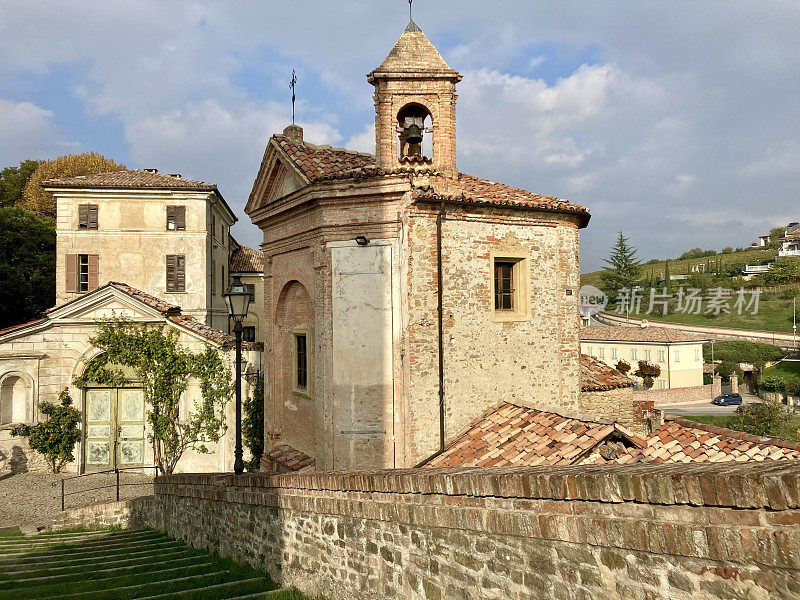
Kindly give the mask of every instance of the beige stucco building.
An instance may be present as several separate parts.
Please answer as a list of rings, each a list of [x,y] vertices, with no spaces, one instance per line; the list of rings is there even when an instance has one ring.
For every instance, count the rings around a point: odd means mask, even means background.
[[[269,141],[245,212],[263,230],[267,448],[284,449],[295,463],[304,455],[316,468],[409,467],[421,462],[446,444],[476,416],[502,398],[565,410],[579,410],[579,338],[577,312],[579,230],[589,221],[585,207],[457,172],[456,164],[456,85],[462,76],[448,66],[430,42],[412,21],[382,65],[367,76],[375,88],[376,155],[306,142],[301,127],[291,126]],[[278,463],[283,449],[270,455]]]
[[[177,331],[180,346],[192,352],[201,352],[206,344],[219,350],[232,371],[233,365],[232,337],[182,313],[179,307],[120,283],[110,283],[49,311],[42,319],[0,331],[0,462],[0,466],[22,471],[40,467],[38,454],[27,451],[24,438],[10,436],[11,425],[17,423],[36,423],[39,417],[38,406],[42,401],[56,402],[60,391],[68,387],[74,404],[82,413],[82,439],[75,449],[76,462],[69,465],[68,469],[82,472],[153,465],[152,447],[147,440],[146,408],[141,387],[134,382],[122,388],[91,385],[84,389],[73,386],[73,380],[82,374],[88,362],[100,353],[88,340],[97,332],[97,321],[115,317],[166,327]],[[233,435],[226,435],[218,444],[209,444],[210,454],[187,451],[177,465],[177,471],[229,471],[233,463]],[[181,414],[186,416],[200,397],[198,382],[192,379],[182,399]],[[244,352],[243,372],[255,373],[259,367],[261,351],[248,344]],[[225,414],[229,430],[233,430],[233,402],[228,402]],[[243,394],[250,394],[253,377],[244,377]]]
[[[247,316],[243,322],[243,340],[250,342],[264,342],[264,285],[263,256],[262,252],[240,244],[231,238],[232,251],[230,261],[230,276],[239,275],[240,279],[251,291],[250,303]]]
[[[660,366],[661,374],[655,381],[653,389],[670,389],[703,386],[703,358],[702,345],[709,340],[696,335],[665,328],[651,326],[637,327],[589,326],[581,328],[581,352],[596,358],[611,366],[616,366],[621,360],[631,366],[630,377],[637,369],[639,360]],[[637,378],[638,382],[641,386],[641,379]]]
[[[229,228],[237,220],[215,185],[183,178],[178,174],[164,175],[153,169],[121,171],[46,181],[42,186],[55,197],[57,210],[57,247],[56,304],[63,304],[112,281],[122,281],[144,292],[181,306],[183,312],[217,329],[228,331],[228,317],[222,294],[228,286],[229,258],[231,253]]]

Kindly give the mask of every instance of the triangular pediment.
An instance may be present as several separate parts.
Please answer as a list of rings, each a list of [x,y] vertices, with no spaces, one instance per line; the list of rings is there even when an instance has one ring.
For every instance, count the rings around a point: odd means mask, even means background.
[[[93,323],[99,321],[116,318],[124,318],[128,320],[150,322],[164,320],[164,314],[112,286],[106,286],[88,294],[77,300],[64,305],[52,311],[49,316],[53,323],[66,322],[74,323],[79,322]]]
[[[245,211],[248,215],[266,205],[308,185],[310,181],[285,153],[275,139],[271,138],[268,144],[257,176],[252,189]]]

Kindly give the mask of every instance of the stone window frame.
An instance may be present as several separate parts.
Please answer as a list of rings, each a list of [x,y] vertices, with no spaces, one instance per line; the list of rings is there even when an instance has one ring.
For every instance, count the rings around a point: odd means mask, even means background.
[[[598,358],[603,359],[605,359],[605,347],[601,346],[598,349]]]
[[[292,378],[291,385],[293,393],[310,398],[311,394],[313,375],[313,359],[312,344],[313,340],[310,328],[306,327],[294,327],[290,329],[291,341],[291,345],[290,354],[292,362]],[[306,388],[301,388],[297,386],[297,366],[298,362],[297,357],[297,336],[305,336],[306,342]]]
[[[638,361],[638,349],[636,348],[631,348],[630,351],[630,357],[631,361]]]
[[[666,379],[664,378],[659,378],[658,381],[658,389],[667,389],[666,386]]]
[[[612,347],[612,359],[614,360],[618,359],[618,348],[616,347]]]
[[[658,362],[661,363],[666,363],[666,351],[663,349],[659,349],[658,352]]]
[[[490,286],[489,305],[490,314],[492,322],[526,322],[532,319],[531,310],[530,287],[530,251],[498,249],[490,251],[489,262],[489,282]],[[513,273],[513,278],[515,282],[513,310],[495,310],[495,262],[514,262]]]

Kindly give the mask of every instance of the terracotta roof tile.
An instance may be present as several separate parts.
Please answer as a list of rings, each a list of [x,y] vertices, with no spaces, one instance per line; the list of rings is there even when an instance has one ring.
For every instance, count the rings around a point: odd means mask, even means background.
[[[580,354],[580,379],[581,391],[603,391],[622,388],[635,387],[635,381],[599,360],[584,354]]]
[[[315,466],[315,459],[296,449],[286,444],[282,444],[275,447],[270,451],[265,454],[261,461],[265,458],[275,463],[288,468],[294,471],[298,471],[305,468]]]
[[[701,342],[708,341],[708,338],[674,329],[654,326],[641,327],[587,326],[580,329],[581,341],[615,341],[669,343],[692,342]]]
[[[169,175],[165,175],[145,170],[132,169],[92,174],[61,179],[53,179],[42,182],[42,187],[63,188],[117,188],[182,189],[204,191],[217,191],[217,186],[213,184]]]
[[[254,272],[259,273],[263,273],[263,253],[259,250],[254,249],[243,245],[238,245],[231,255],[229,271],[235,273],[249,273]]]
[[[329,146],[319,146],[307,143],[297,143],[285,135],[277,134],[273,136],[283,150],[296,165],[305,175],[312,182],[323,178],[336,176],[364,167],[375,167],[374,157],[372,155]]]

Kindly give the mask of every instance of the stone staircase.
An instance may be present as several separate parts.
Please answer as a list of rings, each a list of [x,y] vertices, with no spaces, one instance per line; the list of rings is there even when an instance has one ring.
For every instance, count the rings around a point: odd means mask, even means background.
[[[192,549],[155,531],[140,530],[136,531],[94,531],[46,533],[26,538],[22,533],[0,534],[0,600],[17,600],[54,598],[75,600],[126,599],[152,600],[235,599],[301,600],[303,596],[291,591],[281,590],[261,572],[209,553]]]

